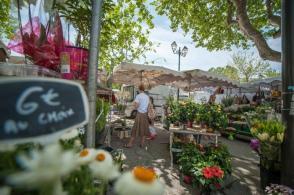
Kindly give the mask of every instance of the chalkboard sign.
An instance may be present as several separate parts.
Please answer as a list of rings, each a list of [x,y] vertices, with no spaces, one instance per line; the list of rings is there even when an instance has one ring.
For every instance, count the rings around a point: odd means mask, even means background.
[[[68,130],[79,127],[86,124],[88,122],[89,112],[87,97],[81,85],[72,81],[49,78],[6,78],[0,80],[0,143],[21,143],[29,141],[45,143],[56,139]]]

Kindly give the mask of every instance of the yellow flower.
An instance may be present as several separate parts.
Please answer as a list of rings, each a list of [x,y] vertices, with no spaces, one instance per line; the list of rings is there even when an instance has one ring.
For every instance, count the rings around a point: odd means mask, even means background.
[[[270,141],[270,142],[274,142],[275,140],[275,136],[271,136]]]
[[[118,172],[118,168],[114,163],[111,154],[106,151],[102,150],[97,150],[95,153],[94,161],[92,161],[89,165],[90,168],[95,178],[96,177],[105,180],[110,180],[114,179],[120,175],[119,170]]]
[[[264,133],[259,134],[261,133],[257,134],[258,139],[262,140],[260,141],[265,141],[269,139],[269,137],[268,133],[264,132]]]
[[[257,128],[253,127],[249,129],[251,130],[250,131],[253,135],[257,133]]]
[[[284,138],[284,133],[277,133],[277,139],[280,140],[278,141],[282,143]]]
[[[114,188],[115,192],[119,195],[160,195],[164,194],[164,186],[158,179],[154,170],[144,167],[139,166],[134,168],[131,172],[127,172],[121,176],[115,184]]]

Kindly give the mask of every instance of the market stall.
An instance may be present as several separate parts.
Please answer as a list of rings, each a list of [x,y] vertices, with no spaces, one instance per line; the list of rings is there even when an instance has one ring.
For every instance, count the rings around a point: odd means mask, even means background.
[[[164,67],[151,65],[146,65],[130,63],[123,62],[114,69],[113,75],[111,79],[112,79],[113,83],[125,84],[138,86],[139,84],[143,83],[149,88],[153,87],[157,85],[162,85],[176,81],[183,80],[185,79],[185,75],[184,73],[175,71]]]

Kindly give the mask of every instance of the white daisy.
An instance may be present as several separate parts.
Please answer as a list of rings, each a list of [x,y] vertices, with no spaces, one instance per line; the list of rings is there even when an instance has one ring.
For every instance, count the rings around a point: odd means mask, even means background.
[[[138,166],[134,168],[131,172],[127,172],[122,175],[115,184],[114,188],[115,192],[119,195],[160,195],[164,194],[164,186],[158,179],[154,170],[147,168]]]
[[[77,129],[72,129],[74,130],[71,130],[63,134],[60,138],[62,140],[69,140],[75,138],[79,135],[79,133]]]
[[[95,149],[87,148],[85,149],[84,149],[78,154],[78,158],[77,162],[81,165],[85,165],[90,163],[90,162],[94,161],[96,153],[96,150]]]
[[[66,151],[64,152],[59,144],[54,144],[46,147],[41,151],[36,150],[32,151],[30,156],[22,155],[18,157],[18,161],[25,170],[23,172],[17,173],[8,177],[8,182],[14,185],[16,185],[31,188],[39,188],[41,189],[44,185],[48,186],[52,186],[52,190],[58,194],[63,194],[61,183],[61,177],[68,175],[72,171],[77,168],[78,165],[76,161],[76,157],[73,151]]]
[[[97,150],[95,156],[95,160],[89,164],[89,166],[93,174],[93,176],[99,178],[99,179],[108,180],[114,179],[120,175],[119,171],[118,170],[118,166],[115,165],[112,158],[111,154],[109,152],[102,150]]]

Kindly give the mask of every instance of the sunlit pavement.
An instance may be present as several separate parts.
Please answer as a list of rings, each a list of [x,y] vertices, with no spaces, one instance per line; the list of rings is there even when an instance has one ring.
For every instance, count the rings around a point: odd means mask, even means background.
[[[122,148],[127,158],[125,164],[125,170],[130,169],[137,165],[141,165],[153,167],[155,168],[161,179],[166,184],[166,195],[180,195],[197,194],[197,190],[193,190],[192,187],[181,182],[180,175],[176,167],[172,169],[170,167],[169,144],[169,132],[161,128],[161,125],[156,125],[158,134],[156,139],[151,141],[147,141],[144,148],[139,147],[139,139],[136,143],[133,148],[124,148],[123,146],[128,140],[127,138],[119,139],[115,132],[112,136],[111,146],[116,149],[118,148]],[[224,190],[227,195],[233,195],[237,194],[240,195],[259,194],[259,177],[258,156],[251,151],[248,143],[237,140],[231,141],[221,137],[220,141],[227,145],[233,157],[233,172],[232,177],[228,178],[226,183],[231,184],[229,189]]]

